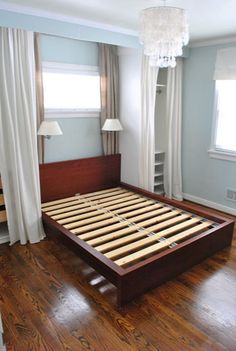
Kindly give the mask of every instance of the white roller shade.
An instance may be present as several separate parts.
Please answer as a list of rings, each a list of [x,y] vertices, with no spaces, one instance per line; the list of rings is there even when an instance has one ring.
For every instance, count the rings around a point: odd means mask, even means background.
[[[236,46],[234,47],[219,49],[217,52],[216,64],[215,65],[214,80],[236,80]]]

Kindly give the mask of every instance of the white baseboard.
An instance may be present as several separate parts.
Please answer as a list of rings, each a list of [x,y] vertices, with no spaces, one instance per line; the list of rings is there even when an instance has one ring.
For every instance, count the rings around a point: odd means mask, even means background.
[[[0,235],[0,244],[4,244],[5,243],[10,242],[10,240],[9,235]]]
[[[217,210],[236,216],[236,209],[213,202],[199,197],[184,193],[183,195],[184,199],[200,204]]]

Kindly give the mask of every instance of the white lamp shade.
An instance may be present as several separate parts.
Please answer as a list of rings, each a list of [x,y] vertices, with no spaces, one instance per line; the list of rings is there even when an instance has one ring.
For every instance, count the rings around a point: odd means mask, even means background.
[[[123,128],[119,120],[117,119],[111,119],[107,118],[102,128],[103,131],[122,131],[123,129]]]
[[[38,131],[38,135],[46,136],[50,136],[61,135],[63,134],[61,129],[58,123],[59,122],[53,121],[43,121],[40,126],[39,130]]]

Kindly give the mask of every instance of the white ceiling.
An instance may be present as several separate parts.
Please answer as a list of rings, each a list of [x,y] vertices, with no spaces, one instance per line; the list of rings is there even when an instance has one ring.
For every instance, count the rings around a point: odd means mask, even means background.
[[[138,28],[138,21],[140,10],[148,7],[164,5],[162,0],[9,0],[5,1],[0,1],[0,8],[30,14],[55,18],[69,19],[74,22],[96,26],[107,29],[108,28],[131,34],[137,34]],[[190,27],[190,37],[192,42],[236,36],[236,0],[167,0],[165,5],[185,8],[188,12]]]

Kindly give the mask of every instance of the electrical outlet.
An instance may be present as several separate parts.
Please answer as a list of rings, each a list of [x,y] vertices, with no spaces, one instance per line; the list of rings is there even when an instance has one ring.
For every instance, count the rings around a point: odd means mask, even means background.
[[[236,190],[228,188],[226,190],[226,197],[228,200],[235,201],[236,203]]]

